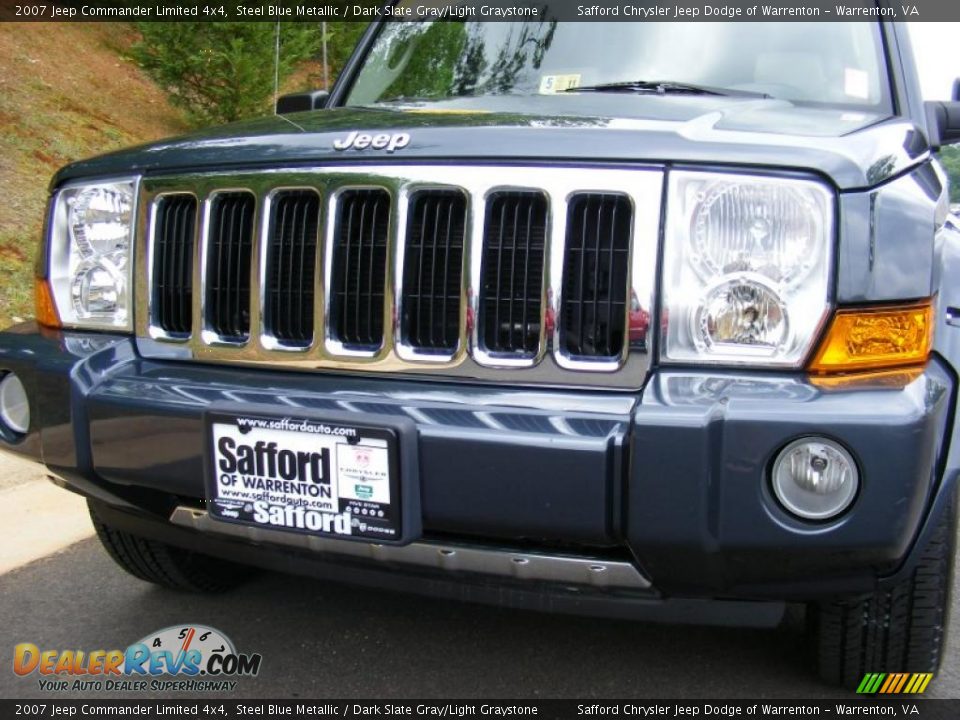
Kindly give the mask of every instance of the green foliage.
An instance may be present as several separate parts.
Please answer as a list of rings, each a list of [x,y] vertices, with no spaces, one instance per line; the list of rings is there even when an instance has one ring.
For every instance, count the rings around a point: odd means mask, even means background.
[[[332,81],[343,68],[369,24],[365,22],[327,22],[328,59]]]
[[[365,63],[364,71],[358,79],[351,97],[361,103],[468,96],[481,93],[500,94],[529,91],[538,87],[540,77],[537,71],[553,41],[557,21],[536,24],[523,23],[491,38],[481,23],[397,23],[386,25]]]
[[[467,41],[466,25],[459,23],[435,23],[422,28],[411,24],[407,29],[410,37],[400,36],[387,50],[390,54],[386,61],[390,67],[416,68],[416,72],[401,72],[385,93],[390,98],[428,98],[446,95],[454,83],[459,63],[465,56]],[[404,55],[409,55],[409,59],[399,60]]]
[[[143,39],[132,48],[134,57],[168,94],[172,103],[186,111],[191,121],[199,125],[229,122],[269,112],[274,88],[274,70],[276,27],[275,23],[205,22],[149,23],[136,23]],[[315,55],[321,44],[320,25],[315,23],[281,23],[279,77],[281,82],[290,75],[299,63]]]
[[[950,203],[960,203],[960,146],[954,145],[950,145],[942,148],[939,154],[939,158],[950,180]]]

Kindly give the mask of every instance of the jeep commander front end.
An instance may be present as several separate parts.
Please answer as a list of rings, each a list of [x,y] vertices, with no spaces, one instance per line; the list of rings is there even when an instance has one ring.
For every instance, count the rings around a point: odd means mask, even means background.
[[[932,151],[957,136],[958,105],[922,103],[906,30],[893,22],[572,23],[553,20],[519,22],[380,22],[371,26],[331,93],[283,98],[279,114],[74,163],[54,177],[37,281],[37,319],[0,333],[0,439],[3,449],[44,463],[52,481],[87,497],[100,540],[119,565],[143,580],[192,591],[224,591],[253,565],[366,585],[536,609],[652,620],[776,625],[788,606],[804,606],[816,629],[821,676],[829,682],[855,686],[867,671],[932,672],[942,656],[955,531],[957,369],[960,365],[960,239],[948,220],[946,181]]]

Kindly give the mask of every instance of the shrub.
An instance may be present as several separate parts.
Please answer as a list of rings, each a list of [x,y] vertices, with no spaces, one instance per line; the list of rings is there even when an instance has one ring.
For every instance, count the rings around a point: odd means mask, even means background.
[[[168,94],[173,104],[185,110],[192,122],[199,125],[229,122],[270,112],[275,80],[276,23],[179,22],[175,23],[137,23],[142,38],[132,49],[134,57]],[[290,75],[297,65],[317,53],[321,40],[320,25],[315,23],[280,23],[279,78],[281,82]]]
[[[950,180],[950,187],[951,203],[960,203],[960,144],[942,147],[940,154],[940,160]]]

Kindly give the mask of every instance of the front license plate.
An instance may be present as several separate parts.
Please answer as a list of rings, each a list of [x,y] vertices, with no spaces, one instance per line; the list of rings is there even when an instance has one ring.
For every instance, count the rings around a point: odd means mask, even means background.
[[[335,537],[397,541],[402,535],[396,435],[393,429],[352,426],[315,419],[222,413],[207,414],[208,460],[208,513],[218,520],[272,529]]]

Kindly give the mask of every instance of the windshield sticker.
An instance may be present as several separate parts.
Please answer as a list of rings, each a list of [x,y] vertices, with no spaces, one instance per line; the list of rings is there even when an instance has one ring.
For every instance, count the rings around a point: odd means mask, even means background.
[[[865,71],[854,68],[845,68],[845,94],[849,97],[865,100],[869,98],[869,74]]]
[[[581,74],[564,74],[562,75],[546,75],[541,78],[539,89],[539,94],[554,94],[563,92],[569,89],[579,87],[581,83]]]

